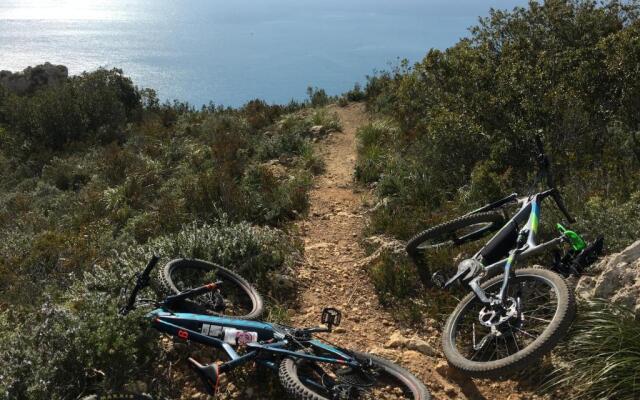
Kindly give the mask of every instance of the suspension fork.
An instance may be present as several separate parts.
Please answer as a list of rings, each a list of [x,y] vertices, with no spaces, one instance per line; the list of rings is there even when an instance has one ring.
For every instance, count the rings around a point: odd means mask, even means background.
[[[501,288],[498,296],[500,305],[503,305],[506,301],[508,286],[509,288],[510,279],[515,278],[515,264],[517,261],[519,255],[522,251],[519,246],[510,251],[504,267],[503,280]],[[488,298],[484,290],[480,286],[480,282],[481,276],[479,276],[470,281],[469,284],[470,288],[482,303],[488,305],[492,305],[496,303],[496,301]]]
[[[511,278],[515,278],[515,268],[514,268],[517,257],[520,249],[516,248],[511,250],[507,259],[504,269],[504,273],[503,282],[499,294],[500,303],[505,304],[509,282]]]

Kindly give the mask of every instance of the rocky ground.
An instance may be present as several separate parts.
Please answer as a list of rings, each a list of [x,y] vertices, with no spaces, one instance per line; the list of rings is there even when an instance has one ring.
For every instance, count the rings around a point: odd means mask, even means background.
[[[614,303],[621,304],[635,311],[636,316],[640,318],[640,241],[636,241],[620,252],[605,257],[588,270],[588,275],[582,276],[578,282],[576,290],[578,296],[585,299],[598,298],[609,299]]]
[[[366,272],[370,258],[360,244],[364,241],[361,235],[367,218],[365,205],[370,193],[354,184],[353,175],[356,156],[356,129],[369,121],[362,104],[352,104],[343,108],[331,108],[339,115],[343,127],[342,132],[335,132],[319,143],[316,147],[326,163],[326,171],[318,177],[310,198],[311,206],[308,218],[298,223],[305,246],[305,261],[298,271],[298,277],[301,283],[300,308],[293,320],[295,326],[313,326],[318,324],[319,316],[323,307],[333,306],[343,310],[343,324],[331,334],[324,335],[326,339],[346,347],[373,352],[395,361],[412,371],[423,380],[436,399],[533,399],[538,397],[512,381],[496,382],[485,380],[470,380],[451,371],[440,352],[439,335],[432,322],[425,318],[423,326],[410,328],[398,326],[391,313],[380,305]]]

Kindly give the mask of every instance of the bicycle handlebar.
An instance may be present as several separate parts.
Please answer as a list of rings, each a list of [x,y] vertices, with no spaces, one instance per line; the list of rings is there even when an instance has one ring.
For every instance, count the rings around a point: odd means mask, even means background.
[[[150,278],[150,274],[153,269],[157,264],[160,258],[154,255],[153,255],[146,266],[142,273],[137,276],[136,283],[129,297],[125,306],[120,309],[120,314],[125,315],[135,308],[135,302],[139,291],[148,286]]]
[[[574,223],[577,221],[569,213],[559,191],[556,187],[550,169],[550,161],[544,150],[544,146],[540,134],[534,136],[536,145],[538,149],[537,161],[542,175],[545,177],[547,185],[552,190],[550,194],[559,209],[564,215],[569,223]]]
[[[561,195],[559,191],[555,188],[554,189],[551,195],[559,209],[564,215],[569,223],[574,223],[577,221],[569,214],[568,210],[565,205]]]

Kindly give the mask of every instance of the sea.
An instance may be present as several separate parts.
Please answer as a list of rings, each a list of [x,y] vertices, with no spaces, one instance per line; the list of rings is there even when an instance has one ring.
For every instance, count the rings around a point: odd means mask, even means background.
[[[273,104],[305,99],[307,86],[322,88],[332,95],[342,93],[358,82],[364,85],[367,76],[395,67],[401,59],[420,61],[431,48],[445,49],[470,34],[468,28],[476,24],[479,16],[487,16],[490,8],[507,9],[526,5],[526,1],[490,0],[157,0],[0,0],[0,70],[17,71],[46,61],[67,66],[72,75],[102,67],[121,68],[138,86],[154,88],[161,99],[186,101],[197,106],[212,103],[228,106],[239,106],[257,97]]]

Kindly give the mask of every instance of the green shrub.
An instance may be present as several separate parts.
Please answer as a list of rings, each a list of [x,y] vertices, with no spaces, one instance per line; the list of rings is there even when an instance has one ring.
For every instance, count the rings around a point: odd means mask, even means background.
[[[277,172],[265,165],[257,165],[248,169],[242,183],[245,194],[252,206],[251,220],[261,221],[275,225],[286,220],[292,219],[296,215],[306,210],[308,203],[308,198],[307,194],[311,184],[310,176],[298,171],[296,176],[286,173],[279,176],[283,171]]]
[[[100,69],[94,72],[71,78],[61,84],[44,88],[28,95],[8,95],[3,100],[4,118],[12,134],[21,138],[31,151],[47,148],[58,150],[75,141],[87,139],[103,143],[122,138],[125,124],[138,118],[141,108],[140,94],[129,79],[123,76],[122,71],[116,69],[110,70]]]
[[[544,384],[543,389],[551,391],[559,388],[564,391],[563,398],[572,399],[636,399],[640,388],[640,324],[632,311],[622,306],[615,305],[605,300],[596,300],[583,305],[573,326],[569,338],[559,350],[563,358],[557,365],[555,376]]]
[[[88,270],[81,281],[76,281],[59,296],[55,303],[51,300],[27,313],[18,305],[0,313],[0,361],[3,365],[3,372],[0,376],[0,396],[13,399],[48,398],[57,399],[74,398],[80,394],[102,389],[118,390],[128,383],[139,381],[145,382],[152,392],[169,395],[171,385],[162,379],[163,373],[153,373],[163,367],[166,352],[143,318],[145,310],[139,310],[127,317],[119,317],[116,312],[122,301],[122,289],[131,284],[130,278],[143,267],[150,254],[159,254],[164,262],[177,257],[188,257],[212,260],[237,271],[258,285],[259,289],[269,298],[283,299],[292,294],[279,292],[275,283],[280,274],[291,274],[299,250],[283,232],[275,229],[255,227],[245,223],[233,224],[225,219],[212,225],[195,223],[185,226],[179,233],[154,238],[144,245],[131,246]]]
[[[415,266],[405,259],[398,260],[388,252],[384,252],[378,261],[371,266],[369,273],[381,303],[386,306],[393,304],[397,300],[406,300],[416,296],[419,286],[420,280],[416,272]]]
[[[311,126],[315,126],[319,125],[324,127],[326,131],[339,131],[342,129],[339,118],[335,112],[331,113],[325,108],[313,110],[308,120]]]
[[[355,168],[355,176],[358,181],[365,183],[369,183],[378,181],[386,167],[388,153],[387,149],[391,144],[397,134],[392,122],[388,120],[379,120],[359,128],[356,134],[358,143],[357,152],[357,160]]]
[[[311,87],[307,87],[307,92],[309,104],[313,107],[322,107],[328,105],[331,100],[329,96],[326,93],[324,89],[315,88]]]
[[[117,259],[118,263],[123,262],[128,265],[143,265],[149,254],[156,254],[167,260],[180,257],[195,258],[213,261],[236,271],[249,280],[255,283],[262,292],[276,298],[285,298],[292,294],[273,292],[273,275],[281,273],[288,274],[292,271],[298,252],[296,245],[291,242],[285,233],[275,228],[257,227],[244,222],[236,224],[224,218],[212,224],[200,224],[194,223],[187,225],[178,233],[154,238],[143,245],[131,247]]]
[[[507,11],[493,10],[472,29],[470,37],[445,50],[430,50],[422,61],[411,66],[405,60],[393,70],[370,77],[365,90],[368,109],[392,120],[399,130],[390,141],[380,138],[372,145],[361,143],[357,174],[364,181],[378,181],[377,194],[386,204],[372,215],[371,225],[376,232],[386,232],[405,239],[434,220],[449,217],[512,192],[528,193],[534,180],[535,154],[532,138],[535,133],[541,132],[553,165],[554,176],[572,210],[589,226],[600,222],[595,210],[584,209],[587,199],[608,198],[606,207],[621,211],[639,189],[637,176],[640,171],[640,141],[638,137],[638,101],[640,90],[635,78],[640,57],[639,44],[637,40],[639,7],[637,3],[574,1],[557,0]],[[628,244],[634,237],[611,232],[615,249]]]
[[[625,202],[619,202],[613,199],[607,199],[596,196],[590,198],[586,201],[584,209],[581,214],[581,219],[577,225],[579,232],[587,232],[593,237],[600,235],[604,236],[607,249],[611,252],[620,251],[632,241],[636,239],[640,230],[640,192],[636,192]]]
[[[378,260],[369,267],[368,273],[375,288],[379,300],[382,305],[393,309],[395,317],[405,323],[421,325],[424,321],[425,314],[435,319],[437,323],[444,324],[445,319],[455,306],[457,302],[455,296],[459,297],[465,294],[465,290],[456,290],[453,297],[449,291],[445,291],[432,287],[430,280],[433,271],[449,268],[447,264],[429,264],[418,267],[405,256],[401,256],[385,251]],[[433,257],[430,261],[436,261]]]
[[[356,83],[353,88],[349,91],[345,93],[345,96],[348,101],[353,102],[359,102],[365,99],[365,93],[362,89],[360,84]]]

